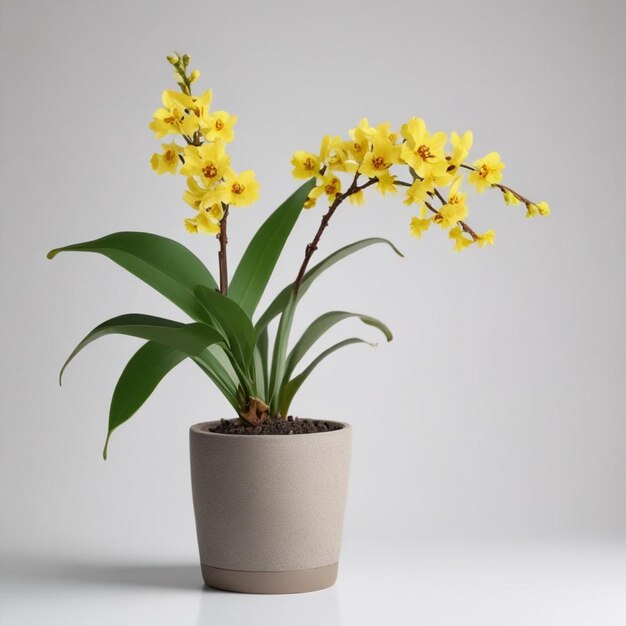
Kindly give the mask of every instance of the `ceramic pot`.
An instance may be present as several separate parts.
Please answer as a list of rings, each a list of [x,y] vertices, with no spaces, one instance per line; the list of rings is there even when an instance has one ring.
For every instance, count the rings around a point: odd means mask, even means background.
[[[221,589],[249,593],[293,593],[313,591],[332,586],[336,581],[347,490],[351,447],[351,426],[342,422],[339,430],[319,433],[291,435],[234,435],[209,432],[218,422],[194,424],[190,430],[190,447],[192,490],[202,574],[206,585]]]

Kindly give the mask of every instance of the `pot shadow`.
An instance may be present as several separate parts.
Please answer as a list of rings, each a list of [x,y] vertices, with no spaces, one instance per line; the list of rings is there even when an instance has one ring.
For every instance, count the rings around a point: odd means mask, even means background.
[[[54,578],[80,583],[126,587],[179,590],[203,590],[203,582],[200,567],[192,564],[155,564],[145,565],[82,563],[66,563],[58,567]]]
[[[36,561],[23,557],[18,561],[8,564],[13,577],[28,579],[34,578],[46,583],[98,586],[171,590],[202,591],[204,585],[199,565],[188,563],[162,563],[138,564],[102,561],[55,559]]]

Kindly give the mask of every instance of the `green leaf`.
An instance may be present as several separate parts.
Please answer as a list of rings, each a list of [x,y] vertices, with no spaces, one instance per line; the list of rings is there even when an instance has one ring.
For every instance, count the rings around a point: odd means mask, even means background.
[[[61,384],[64,371],[68,365],[79,352],[90,343],[101,337],[112,334],[123,334],[153,341],[180,351],[188,356],[196,355],[203,351],[207,346],[222,340],[221,336],[217,331],[206,324],[200,322],[185,324],[167,319],[143,314],[126,314],[110,319],[95,327],[77,346],[70,355],[60,371],[59,382]]]
[[[296,308],[299,298],[295,296],[292,291],[286,307],[282,313],[274,342],[274,348],[273,353],[269,387],[270,391],[268,403],[273,411],[279,405],[282,385],[284,379],[286,363],[286,355],[290,332]]]
[[[315,183],[315,179],[311,179],[305,183],[274,211],[258,230],[248,246],[234,274],[228,290],[228,296],[240,305],[246,314],[251,318],[263,294],[287,239],[301,212],[303,205]]]
[[[327,257],[308,271],[305,275],[299,289],[298,296],[300,298],[306,293],[315,279],[327,269],[336,263],[354,253],[375,244],[383,243],[389,246],[398,256],[403,256],[401,252],[389,241],[383,238],[368,238],[343,247]],[[255,331],[258,336],[269,324],[272,320],[284,311],[288,303],[293,287],[293,283],[284,288],[276,297],[255,325]]]
[[[363,343],[373,346],[376,345],[359,338],[351,338],[342,341],[332,346],[323,352],[317,357],[298,375],[292,379],[282,387],[280,406],[280,411],[282,415],[287,415],[292,401],[297,392],[318,364],[331,354],[343,347],[354,344]]]
[[[222,330],[224,337],[227,341],[235,361],[247,375],[252,361],[255,340],[254,330],[251,321],[247,315],[236,302],[214,290],[209,289],[203,286],[197,286],[194,292],[198,300],[212,319]]]
[[[262,390],[262,396],[259,398],[267,402],[270,393],[269,386],[269,370],[268,366],[269,350],[269,341],[267,328],[265,328],[257,338],[255,349],[255,358],[256,378]]]
[[[388,327],[381,321],[375,318],[361,314],[343,311],[333,311],[322,315],[312,322],[290,352],[285,370],[285,378],[289,378],[300,361],[317,340],[321,337],[332,327],[343,320],[354,317],[358,318],[363,323],[374,327],[380,330],[385,336],[388,342],[394,337]]]
[[[226,369],[218,357],[207,349],[198,355],[191,358],[200,368],[211,379],[228,401],[238,414],[243,408],[240,404],[237,397],[237,390],[238,384],[234,382],[232,376]]]
[[[110,407],[108,430],[102,457],[106,460],[109,441],[112,433],[116,428],[128,420],[144,403],[167,373],[187,357],[186,353],[175,350],[168,346],[149,341],[137,351],[127,364],[120,377],[114,391]]]
[[[217,289],[217,284],[209,271],[193,253],[177,242],[154,234],[139,232],[118,232],[93,241],[70,245],[50,251],[47,256],[51,259],[61,252],[70,251],[94,252],[104,255],[152,287],[171,301],[196,321],[206,321],[206,314],[194,296],[193,290],[196,285],[203,285],[210,289]]]

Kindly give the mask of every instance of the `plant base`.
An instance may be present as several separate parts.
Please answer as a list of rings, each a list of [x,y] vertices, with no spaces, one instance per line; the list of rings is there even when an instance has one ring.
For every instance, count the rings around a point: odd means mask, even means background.
[[[336,582],[338,567],[338,562],[328,566],[311,569],[276,572],[244,571],[231,570],[212,567],[204,564],[201,565],[203,578],[206,585],[218,589],[243,593],[258,594],[284,594],[309,592],[321,590],[332,586]]]

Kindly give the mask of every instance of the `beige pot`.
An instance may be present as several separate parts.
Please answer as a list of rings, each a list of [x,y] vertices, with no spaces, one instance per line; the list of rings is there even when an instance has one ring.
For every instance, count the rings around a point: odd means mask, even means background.
[[[192,426],[190,430],[191,475],[194,507],[202,573],[206,585],[222,589],[250,593],[294,593],[319,590],[333,585],[336,580],[348,480],[351,445],[351,426],[341,423],[341,430],[311,434],[287,435],[227,435],[208,432],[218,422],[207,422]]]

